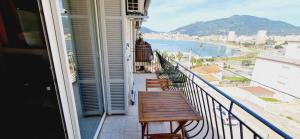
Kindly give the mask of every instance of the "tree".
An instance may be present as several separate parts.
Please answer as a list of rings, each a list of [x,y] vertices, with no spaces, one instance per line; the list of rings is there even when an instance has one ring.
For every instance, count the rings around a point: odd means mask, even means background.
[[[277,42],[276,41],[272,39],[268,39],[266,42],[267,45],[273,45]]]
[[[214,62],[215,60],[215,58],[209,58],[205,60],[209,62]]]
[[[229,64],[224,63],[224,69],[230,69],[231,68]]]
[[[195,61],[196,65],[197,66],[202,66],[203,64],[203,60],[201,59],[196,59],[196,63]]]
[[[169,56],[169,58],[172,62],[173,61],[175,60],[175,56],[172,52]]]
[[[193,56],[191,56],[191,60],[190,61],[193,67],[194,63],[196,63],[196,58]]]
[[[176,55],[176,57],[178,60],[179,61],[182,59],[183,55],[183,53],[182,52],[178,52]]]
[[[244,66],[248,66],[252,64],[251,60],[242,60],[242,63],[240,63]]]
[[[280,45],[275,45],[275,47],[273,48],[278,49],[282,49],[284,47]]]
[[[245,42],[241,44],[243,45],[241,46],[248,47],[252,47],[256,44],[249,42]]]
[[[168,53],[165,51],[164,51],[161,53],[162,57],[167,58],[168,57]]]

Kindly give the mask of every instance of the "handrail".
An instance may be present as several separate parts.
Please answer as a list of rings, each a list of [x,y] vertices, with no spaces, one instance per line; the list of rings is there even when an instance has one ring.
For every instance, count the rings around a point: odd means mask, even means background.
[[[248,108],[239,102],[228,95],[224,92],[213,85],[196,74],[178,62],[173,60],[172,60],[176,65],[181,67],[185,70],[187,71],[195,77],[196,77],[213,89],[226,98],[230,101],[237,106],[238,106],[245,111],[262,123],[272,130],[280,136],[286,139],[292,139],[292,137],[280,129],[275,126],[271,123]],[[164,59],[166,60],[165,57]],[[232,103],[231,106],[232,108]],[[167,61],[169,61],[168,59]]]

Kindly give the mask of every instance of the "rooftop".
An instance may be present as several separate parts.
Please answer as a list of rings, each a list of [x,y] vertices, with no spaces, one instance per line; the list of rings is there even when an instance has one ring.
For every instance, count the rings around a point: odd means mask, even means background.
[[[197,67],[193,68],[192,71],[197,72],[201,74],[207,74],[221,72],[222,71],[219,67],[219,66],[215,64],[212,64],[210,65]]]
[[[283,57],[275,56],[265,56],[261,55],[257,57],[257,59],[261,59],[264,60],[277,62],[282,63],[293,65],[298,66],[300,66],[300,60],[295,59],[291,59]]]
[[[201,74],[199,74],[199,76],[206,80],[210,82],[217,81],[218,81],[220,80],[216,77],[210,74],[205,74],[207,75]]]
[[[265,96],[269,96],[270,97],[274,95],[275,93],[270,90],[267,89],[259,86],[251,86],[249,87],[240,87],[240,88],[249,92],[256,96],[261,96],[261,97]]]

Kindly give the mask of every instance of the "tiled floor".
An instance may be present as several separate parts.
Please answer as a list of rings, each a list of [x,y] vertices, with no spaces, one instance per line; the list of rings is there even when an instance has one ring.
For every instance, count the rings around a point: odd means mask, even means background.
[[[102,116],[94,116],[92,117],[88,117],[80,118],[79,122],[80,126],[80,131],[82,138],[83,139],[90,139],[94,137],[92,136],[94,136],[99,124],[101,117]]]
[[[105,121],[99,137],[99,139],[141,139],[141,126],[138,121],[138,104],[136,101],[135,105],[129,105],[129,110],[127,115],[116,115],[108,116]],[[136,89],[141,91],[145,91],[145,79],[150,78],[156,78],[155,74],[146,73],[148,74],[134,74],[134,80],[136,87]],[[170,132],[169,129],[169,123],[151,123],[150,125],[149,132],[152,133]]]

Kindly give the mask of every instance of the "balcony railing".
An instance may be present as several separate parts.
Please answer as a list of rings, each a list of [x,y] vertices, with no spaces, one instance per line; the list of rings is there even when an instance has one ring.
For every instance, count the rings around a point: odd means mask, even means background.
[[[185,125],[185,134],[186,138],[255,138],[282,138],[291,139],[292,137],[287,134],[262,117],[257,114],[213,85],[208,82],[192,72],[190,70],[178,63],[165,58],[158,53],[156,53],[161,67],[159,74],[159,78],[167,78],[171,81],[170,85],[170,89],[183,91],[186,98],[190,103],[202,116],[203,120],[198,122],[196,121],[191,121]]]

